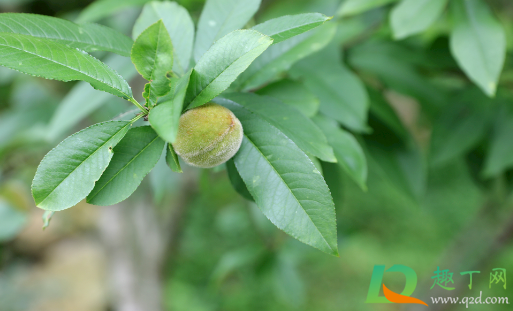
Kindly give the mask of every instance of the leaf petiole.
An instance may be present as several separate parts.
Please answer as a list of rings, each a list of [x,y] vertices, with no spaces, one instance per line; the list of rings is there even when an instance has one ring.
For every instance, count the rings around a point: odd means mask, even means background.
[[[130,122],[132,124],[139,120],[141,118],[147,115],[148,114],[139,114],[135,116]]]
[[[134,98],[129,98],[128,100],[136,106],[142,111],[144,115],[147,115],[149,111],[138,103]]]

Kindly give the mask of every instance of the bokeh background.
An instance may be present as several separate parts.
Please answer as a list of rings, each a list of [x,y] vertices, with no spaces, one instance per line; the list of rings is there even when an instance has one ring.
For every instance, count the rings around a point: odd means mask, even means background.
[[[55,215],[47,229],[42,231],[42,211],[35,207],[30,194],[30,185],[38,164],[46,153],[66,136],[91,124],[110,119],[130,109],[130,104],[82,84],[48,81],[0,68],[0,311],[141,311],[174,310],[179,311],[250,310],[416,310],[424,307],[364,303],[374,265],[406,264],[417,272],[418,284],[414,296],[428,302],[430,310],[464,310],[465,305],[431,305],[430,296],[487,296],[513,297],[511,290],[494,284],[489,289],[489,273],[494,267],[513,272],[513,203],[512,199],[513,129],[513,65],[510,58],[513,40],[513,2],[486,1],[507,32],[508,53],[497,96],[491,99],[469,81],[458,67],[449,50],[448,35],[450,21],[446,13],[422,34],[398,41],[392,38],[388,17],[392,4],[340,20],[334,43],[341,52],[341,61],[364,82],[370,99],[369,130],[356,136],[366,151],[368,166],[368,191],[363,191],[335,164],[323,164],[323,171],[336,203],[340,258],[332,257],[296,241],[274,227],[260,212],[254,204],[243,199],[233,190],[224,169],[198,170],[186,166],[183,174],[172,173],[162,161],[128,201],[111,207],[98,207],[84,203]],[[74,20],[91,0],[0,0],[0,11],[44,14]],[[342,0],[264,0],[253,24],[286,14],[314,12],[335,16]],[[128,35],[141,9],[140,1],[127,1],[128,6],[99,21]],[[135,94],[141,94],[144,81],[117,56],[95,53],[129,80]],[[456,290],[450,292],[431,287],[436,268],[451,270]],[[203,0],[180,0],[197,22],[203,4]],[[385,281],[393,291],[401,292],[405,279],[386,275]],[[470,305],[475,310],[511,310],[509,305]],[[468,277],[459,273],[479,269],[480,274],[474,275],[472,290],[468,289]],[[319,99],[321,103],[331,94],[323,94]]]

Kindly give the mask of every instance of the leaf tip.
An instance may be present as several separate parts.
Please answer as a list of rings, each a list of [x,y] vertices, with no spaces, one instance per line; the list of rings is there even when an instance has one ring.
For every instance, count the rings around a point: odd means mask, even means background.
[[[361,191],[367,192],[368,190],[368,188],[364,182],[360,182],[362,183],[359,183],[359,187],[363,190]]]
[[[404,39],[408,36],[406,33],[398,31],[399,30],[393,30],[393,38],[396,42],[397,41]]]
[[[331,254],[332,255],[336,257],[340,258],[340,255],[338,251],[338,248],[335,248]]]
[[[496,94],[497,85],[494,81],[490,81],[492,82],[489,82],[485,91],[489,97],[494,98]]]

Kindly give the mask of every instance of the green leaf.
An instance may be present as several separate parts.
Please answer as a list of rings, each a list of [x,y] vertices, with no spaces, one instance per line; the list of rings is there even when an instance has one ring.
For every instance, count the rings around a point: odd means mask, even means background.
[[[232,186],[241,196],[250,201],[254,201],[254,200],[243,181],[235,165],[233,158],[226,162],[226,167],[228,176]]]
[[[394,2],[399,0],[347,0],[342,3],[336,15],[342,16],[346,16],[359,14],[372,9]]]
[[[139,35],[132,48],[131,58],[136,68],[142,77],[150,82],[145,93],[147,93],[145,98],[156,100],[156,98],[166,95],[171,89],[171,81],[170,77],[173,67],[173,45],[170,37],[161,19],[149,27]]]
[[[308,13],[314,11],[323,13],[328,15],[336,11],[341,1],[339,0],[286,0],[284,1],[280,1],[264,2],[263,9],[258,12],[257,21],[265,21],[286,15]]]
[[[268,85],[263,88],[256,91],[255,93],[276,98],[286,104],[294,107],[306,116],[308,117],[312,117],[317,114],[319,107],[319,99],[308,90],[302,83],[293,80],[285,79]]]
[[[242,106],[250,111],[258,115],[277,128],[295,143],[300,148],[304,151],[327,162],[337,162],[332,148],[328,145],[328,141],[323,133],[310,119],[303,115],[296,109],[284,104],[278,100],[271,97],[261,96],[251,93],[229,93],[222,96]]]
[[[196,65],[191,75],[190,83],[187,92],[185,103],[189,109],[205,104],[229,87],[232,82],[261,54],[273,43],[271,38],[253,30],[236,30],[217,41],[203,56]]]
[[[448,1],[449,0],[402,0],[399,4],[395,6],[390,15],[391,23],[395,39],[402,39],[414,34],[422,32],[434,23],[442,13]]]
[[[126,135],[113,150],[114,155],[110,163],[101,177],[96,183],[94,188],[87,197],[87,202],[91,204],[103,206],[112,205],[120,202],[128,198],[137,188],[143,179],[154,167],[162,154],[165,143],[158,136],[152,128],[148,126],[143,126],[130,129]]]
[[[344,45],[349,44],[350,46],[352,42],[358,41],[358,37],[359,38],[378,24],[383,23],[384,17],[385,19],[384,12],[378,10],[376,13],[371,13],[360,16],[357,16],[348,18],[338,19],[337,22],[338,25],[334,40],[336,42],[340,45]]]
[[[77,204],[89,194],[108,165],[113,155],[112,150],[125,135],[131,125],[131,122],[119,121],[110,121],[93,125],[67,138],[45,156],[38,168],[32,184],[32,192],[36,205],[44,210],[55,211],[64,210]]]
[[[81,12],[76,21],[79,23],[91,22],[99,20],[108,16],[116,12],[130,7],[140,6],[152,0],[97,0],[89,5]]]
[[[64,81],[82,80],[88,82],[96,89],[108,92],[117,96],[127,99],[132,98],[132,93],[129,85],[120,75],[101,62],[86,53],[59,43],[52,41],[25,35],[6,33],[0,33],[0,65],[28,74],[49,79]]]
[[[122,101],[111,94],[104,92],[99,92],[93,88],[86,82],[79,82],[71,89],[61,101],[50,122],[46,133],[49,141],[53,141],[64,135],[67,131],[108,101],[118,100]],[[117,72],[128,81],[137,75],[137,71],[128,58],[117,55],[113,55],[105,61],[105,64]]]
[[[453,21],[453,26],[450,37],[450,47],[453,55],[462,69],[471,80],[475,83],[490,97],[494,96],[497,88],[497,82],[505,60],[506,46],[505,32],[500,23],[495,19],[487,5],[480,0],[455,0],[451,2],[451,13]]]
[[[338,256],[337,243],[335,209],[329,190],[322,176],[304,152],[300,149],[284,134],[267,122],[243,107],[227,100],[223,105],[233,111],[243,125],[245,135],[240,149],[234,158],[235,165],[249,191],[264,214],[279,228],[302,242],[317,248],[324,252]]]
[[[505,170],[513,167],[513,144],[511,144],[511,138],[513,134],[513,112],[501,110],[495,122],[491,138],[490,139],[490,144],[488,152],[486,156],[483,172],[483,176],[489,178],[497,175],[501,173]]]
[[[269,36],[274,40],[273,44],[281,42],[315,28],[330,20],[332,18],[319,13],[304,13],[306,14],[289,15],[276,18],[257,25],[251,28]]]
[[[342,64],[340,55],[336,46],[330,46],[330,47],[299,62],[290,72],[292,77],[302,80],[309,90],[317,96],[320,100],[320,111],[324,114],[340,122],[341,124],[354,131],[363,132],[367,132],[367,114],[369,107],[369,100],[365,87],[358,77]]]
[[[181,165],[180,165],[178,157],[172,145],[168,143],[167,147],[166,158],[166,162],[169,167],[174,172],[178,173],[182,173]]]
[[[204,7],[199,20],[194,49],[194,59],[198,62],[203,55],[212,45],[215,42],[229,33],[235,30],[240,29],[247,23],[256,12],[260,6],[261,0],[207,0]]]
[[[173,96],[168,95],[162,98],[162,102],[152,109],[150,110],[149,119],[150,124],[159,135],[161,138],[170,143],[174,143],[178,130],[179,119],[183,108],[183,103],[190,78],[192,70],[176,80]]]
[[[335,123],[326,118],[319,115],[313,118],[313,120],[325,134],[328,139],[329,144],[333,147],[339,166],[359,185],[362,190],[366,190],[367,166],[365,155],[363,150],[353,135],[343,130]]]
[[[265,52],[242,74],[237,81],[237,85],[244,90],[251,90],[274,80],[282,73],[286,71],[295,63],[299,60],[315,52],[320,50],[328,44],[332,39],[336,29],[336,23],[329,23],[324,25],[314,32],[310,32],[302,34],[272,46]]]
[[[153,81],[164,78],[167,72],[172,71],[173,61],[173,46],[170,37],[161,19],[159,21],[151,25],[138,36],[132,48],[131,55],[131,59],[139,73],[148,81]]]
[[[322,175],[323,173],[322,164],[320,160],[316,157],[310,154],[306,153],[305,153],[309,158],[310,160],[321,174]],[[337,162],[333,162],[331,163],[335,163]],[[325,162],[328,163],[330,162]]]
[[[193,46],[194,36],[194,24],[187,10],[175,2],[166,1],[162,2],[157,2],[153,1],[145,5],[141,14],[138,18],[133,29],[133,38],[136,38],[148,27],[159,20],[162,20],[171,38],[174,48],[174,58],[173,71],[179,74],[184,74],[189,66]]]
[[[125,56],[129,56],[131,47],[133,42],[130,38],[115,30],[98,24],[87,24],[79,25],[63,19],[47,16],[33,14],[15,13],[2,13],[0,16],[0,32],[5,33],[14,33],[55,40],[66,45],[90,52],[97,51],[110,51]]]
[[[146,83],[144,86],[142,96],[145,100],[146,101],[145,105],[148,107],[152,107],[156,105],[158,98],[156,95],[156,91],[154,89],[152,85],[152,83]],[[169,79],[168,81],[169,81],[168,88],[169,92],[171,88],[171,83]]]
[[[393,186],[394,190],[403,197],[410,199],[412,204],[418,204],[418,201],[422,198],[425,191],[426,183],[426,166],[421,152],[415,145],[407,148],[396,146],[383,146],[378,143],[368,142],[366,156],[370,172],[375,172],[380,175]]]
[[[411,96],[431,107],[444,104],[446,100],[445,90],[435,86],[432,82],[418,72],[412,59],[423,53],[422,51],[407,49],[397,43],[377,39],[375,40],[368,40],[362,44],[354,47],[350,50],[348,61],[351,66],[366,74],[376,75],[388,88],[395,90],[400,93]],[[375,52],[380,50],[380,54]]]
[[[401,120],[398,116],[397,113],[391,106],[380,92],[371,88],[367,88],[370,100],[370,112],[374,115],[390,129],[401,138],[405,140],[409,139],[410,136],[408,131]]]
[[[477,101],[473,102],[472,96],[474,92],[466,94],[458,94],[457,98],[452,100],[450,104],[440,111],[440,116],[434,121],[431,137],[430,156],[431,164],[436,165],[442,165],[455,158],[463,155],[477,145],[485,136],[488,131],[490,120],[490,106],[485,104],[487,101]],[[477,93],[473,98],[482,100]],[[461,99],[466,95],[466,100]],[[482,94],[481,97],[486,97]]]

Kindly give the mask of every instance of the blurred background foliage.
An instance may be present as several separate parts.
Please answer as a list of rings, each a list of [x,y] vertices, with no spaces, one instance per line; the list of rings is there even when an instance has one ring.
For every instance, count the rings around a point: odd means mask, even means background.
[[[513,3],[507,0],[484,0],[506,31],[507,56],[495,97],[489,97],[466,77],[451,54],[449,40],[451,20],[445,9],[428,28],[404,39],[395,40],[390,18],[398,1],[361,1],[370,7],[355,7],[338,0],[265,0],[251,25],[286,14],[317,12],[336,17],[337,31],[329,47],[296,63],[280,80],[257,91],[290,102],[299,102],[301,111],[312,117],[319,107],[356,135],[365,152],[368,166],[367,191],[362,190],[337,164],[322,163],[323,172],[336,202],[340,258],[331,257],[298,242],[276,229],[251,202],[246,201],[233,190],[224,168],[203,171],[187,168],[183,175],[173,174],[162,161],[128,202],[112,207],[96,207],[83,204],[55,215],[48,230],[41,230],[43,212],[34,206],[29,187],[40,159],[62,138],[95,122],[114,118],[130,107],[107,93],[97,92],[84,83],[63,83],[26,76],[0,67],[0,311],[52,310],[97,311],[118,310],[178,310],[197,311],[220,310],[377,310],[413,310],[412,306],[364,304],[374,264],[403,264],[414,268],[420,280],[414,296],[430,303],[429,296],[490,296],[508,296],[509,292],[496,285],[489,289],[489,270],[499,267],[513,272],[513,196],[513,99],[511,90],[513,79]],[[110,5],[95,11],[90,0],[0,0],[0,11],[35,13],[70,19],[94,20],[129,34],[145,0],[102,0]],[[95,53],[131,82],[135,94],[141,94],[144,84],[126,58]],[[454,292],[430,290],[436,266],[454,273]],[[180,0],[197,22],[204,0]],[[482,273],[474,276],[472,291],[468,289],[468,276],[459,276],[459,272],[478,269]],[[508,305],[473,305],[474,310],[510,310]],[[463,305],[431,305],[430,310],[463,310]],[[402,280],[384,278],[396,292],[402,291]],[[411,12],[417,19],[430,12]]]

